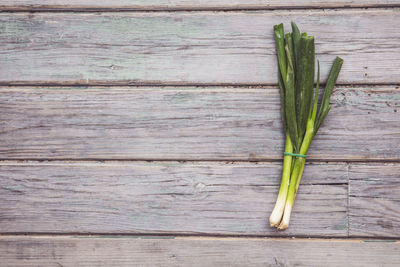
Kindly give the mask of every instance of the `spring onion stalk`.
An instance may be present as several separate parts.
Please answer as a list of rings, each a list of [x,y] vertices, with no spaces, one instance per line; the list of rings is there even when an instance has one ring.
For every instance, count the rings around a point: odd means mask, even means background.
[[[315,91],[314,89],[315,69],[315,50],[314,37],[306,35],[308,33],[301,33],[295,23],[292,22],[292,33],[284,34],[283,24],[274,25],[274,35],[276,44],[278,63],[278,79],[280,92],[281,106],[281,116],[286,138],[281,185],[275,206],[270,218],[270,225],[278,228],[282,230],[288,227],[294,202],[300,183],[305,165],[307,153],[313,139],[330,109],[330,98],[341,68],[343,61],[340,57],[336,57],[327,80],[322,99],[318,106],[320,79],[320,68],[318,63],[317,79]]]
[[[285,206],[289,185],[290,178],[292,167],[291,169],[292,161],[292,156],[286,154],[284,157],[282,177],[280,189],[276,203],[275,207],[270,217],[270,226],[278,227],[280,224],[282,216]],[[286,139],[285,152],[293,153],[293,147],[289,136],[287,135]]]

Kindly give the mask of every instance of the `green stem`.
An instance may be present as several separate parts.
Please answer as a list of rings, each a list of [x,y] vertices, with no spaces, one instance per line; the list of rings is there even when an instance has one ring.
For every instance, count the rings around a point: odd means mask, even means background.
[[[304,169],[305,165],[305,161],[306,163],[305,158],[303,162],[297,178],[295,191],[295,195],[294,199],[296,197],[297,193],[300,183]]]
[[[273,211],[270,217],[270,225],[275,227],[279,226],[282,218],[287,197],[288,190],[289,186],[289,182],[291,174],[292,156],[288,155],[285,155],[284,158],[282,176],[281,184],[279,192],[275,206]],[[290,138],[289,134],[286,134],[285,152],[293,153],[293,145]]]
[[[292,209],[297,192],[302,176],[306,160],[306,159],[301,157],[297,157],[295,161],[293,170],[291,175],[289,187],[285,206],[284,210],[284,214],[281,223],[278,228],[282,230],[285,229],[289,226],[290,217]],[[310,119],[307,124],[307,128],[300,150],[300,154],[306,155],[314,135],[314,126],[313,128],[314,122]]]

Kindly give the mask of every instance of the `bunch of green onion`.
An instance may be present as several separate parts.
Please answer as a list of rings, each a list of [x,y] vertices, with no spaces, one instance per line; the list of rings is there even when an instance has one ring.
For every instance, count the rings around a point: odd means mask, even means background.
[[[292,22],[292,33],[284,34],[283,24],[274,25],[274,33],[276,44],[278,63],[278,78],[281,100],[281,112],[286,138],[282,177],[281,185],[275,207],[270,217],[270,225],[282,230],[289,226],[290,217],[295,198],[302,176],[305,164],[306,157],[309,146],[330,109],[330,98],[343,62],[342,58],[336,57],[325,85],[325,89],[320,104],[318,105],[320,81],[320,69],[318,64],[316,87],[314,91],[315,67],[315,52],[314,37],[300,32],[296,24]]]

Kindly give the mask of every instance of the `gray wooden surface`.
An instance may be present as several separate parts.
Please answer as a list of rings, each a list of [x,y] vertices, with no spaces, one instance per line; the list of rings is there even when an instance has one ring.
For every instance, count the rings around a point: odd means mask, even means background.
[[[346,164],[323,164],[311,165],[306,169],[304,183],[300,189],[291,227],[288,231],[278,232],[267,225],[267,218],[274,204],[279,187],[280,163],[182,163],[172,162],[140,163],[118,162],[114,163],[75,163],[71,164],[59,163],[13,164],[0,166],[0,209],[2,213],[1,229],[8,233],[38,232],[79,233],[188,233],[252,235],[346,236],[348,232],[347,199],[347,185],[348,181]]]
[[[397,0],[340,0],[333,1],[325,0],[271,0],[267,1],[263,0],[67,0],[1,0],[0,8],[4,10],[55,10],[64,9],[68,10],[81,9],[100,9],[105,10],[109,9],[138,10],[187,10],[220,9],[224,10],[239,9],[281,9],[304,8],[332,8],[355,7],[385,7],[400,6],[400,2]]]
[[[273,24],[294,21],[311,35],[316,35],[318,58],[321,62],[322,81],[324,81],[336,55],[346,59],[338,82],[342,84],[400,83],[398,72],[400,65],[399,43],[400,33],[398,26],[400,11],[396,9],[373,9],[371,10],[335,10],[231,12],[142,12],[96,13],[0,13],[0,24],[3,30],[0,31],[0,49],[5,52],[0,54],[0,82],[4,84],[30,84],[34,83],[67,84],[202,84],[277,84],[275,48],[272,31]]]
[[[351,165],[349,171],[350,175],[349,186],[349,223],[351,226],[349,230],[351,234],[358,236],[393,236],[400,237],[400,215],[399,211],[400,205],[400,165],[388,165],[384,166],[368,164],[362,165]]]
[[[307,166],[297,200],[290,228],[283,232],[278,232],[268,226],[266,219],[273,207],[278,189],[280,170],[280,163],[213,163],[205,162],[193,163],[163,162],[126,162],[82,163],[78,162],[20,163],[5,161],[0,167],[1,216],[0,227],[6,233],[44,233],[48,232],[67,233],[106,233],[163,233],[289,236],[333,236],[400,237],[399,199],[398,163],[367,164],[363,163],[315,163]]]
[[[86,237],[68,236],[57,237],[51,236],[36,237],[14,236],[2,236],[0,240],[0,253],[5,261],[2,266],[12,267],[17,266],[119,266],[202,266],[206,267],[213,266],[323,266],[400,266],[400,242],[367,242],[360,240],[345,241],[341,240],[302,239],[290,240],[259,238],[220,238],[182,237],[126,236],[111,237],[103,236]]]
[[[0,157],[10,159],[124,159],[159,160],[281,160],[284,138],[281,125],[279,91],[275,88],[262,88],[258,89],[240,88],[147,87],[133,88],[44,88],[19,87],[7,88],[2,87],[0,97],[1,110],[0,117],[4,127],[0,134]],[[332,110],[313,143],[309,152],[310,160],[341,160],[345,161],[376,160],[394,161],[400,158],[399,140],[400,94],[397,86],[381,87],[338,88],[332,98]]]
[[[400,266],[400,88],[399,1],[368,0],[358,1],[327,1],[305,0],[266,1],[120,0],[116,1],[3,0],[0,6],[0,266],[358,266]],[[282,22],[287,26],[291,19],[315,38],[324,81],[335,55],[343,57],[345,62],[331,101],[332,109],[311,147],[307,165],[294,209],[290,227],[285,233],[269,228],[267,220],[278,192],[283,146],[272,25]]]

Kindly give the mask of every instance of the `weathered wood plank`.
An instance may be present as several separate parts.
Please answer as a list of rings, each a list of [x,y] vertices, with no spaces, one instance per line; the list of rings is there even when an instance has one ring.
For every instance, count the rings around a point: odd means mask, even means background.
[[[268,218],[274,204],[279,188],[281,167],[281,163],[217,163],[213,162],[195,163],[162,162],[144,163],[139,162],[89,163],[35,163],[19,164],[3,162],[0,166],[0,232],[5,233],[50,233],[192,233],[283,236],[347,236],[347,164],[311,164],[307,165],[292,217],[291,226],[286,232],[280,232],[268,226]]]
[[[339,0],[335,1],[323,0],[285,0],[281,1],[275,0],[271,0],[267,1],[263,0],[188,0],[96,0],[71,0],[67,1],[55,0],[1,0],[0,9],[7,10],[22,10],[65,9],[83,9],[87,8],[91,9],[100,8],[124,9],[135,10],[145,10],[196,9],[256,9],[299,8],[311,7],[312,8],[329,8],[352,7],[381,7],[399,5],[399,0]]]
[[[280,22],[296,21],[303,30],[317,37],[317,50],[321,65],[322,80],[324,81],[335,56],[341,56],[346,60],[338,81],[343,84],[400,83],[398,72],[400,68],[400,50],[398,25],[400,21],[400,13],[399,9],[378,10],[355,10],[327,11],[321,10],[299,11],[222,12],[172,13],[168,12],[150,13],[146,12],[90,14],[75,13],[0,13],[0,62],[0,82],[10,84],[24,83],[97,84],[141,84],[145,83],[200,84],[277,84],[275,49],[272,30],[273,25]]]
[[[281,123],[279,94],[277,89],[165,88],[115,88],[111,90],[98,88],[93,89],[49,88],[2,88],[0,96],[0,157],[4,159],[100,159],[211,160],[259,160],[282,159],[283,137]],[[392,87],[382,88],[347,88],[337,89],[332,97],[332,109],[309,150],[310,160],[400,160],[399,133],[398,127],[400,120],[400,91]]]
[[[122,266],[241,266],[371,266],[400,266],[400,242],[367,242],[359,240],[335,240],[303,239],[289,240],[285,239],[237,238],[155,237],[148,236],[136,237],[72,236],[59,237],[51,236],[38,237],[24,236],[1,236],[0,241],[0,259],[3,267],[10,266]]]
[[[350,180],[349,201],[349,220],[350,226],[349,233],[353,236],[379,236],[400,237],[400,164],[370,165],[359,165],[351,166],[349,173]]]

